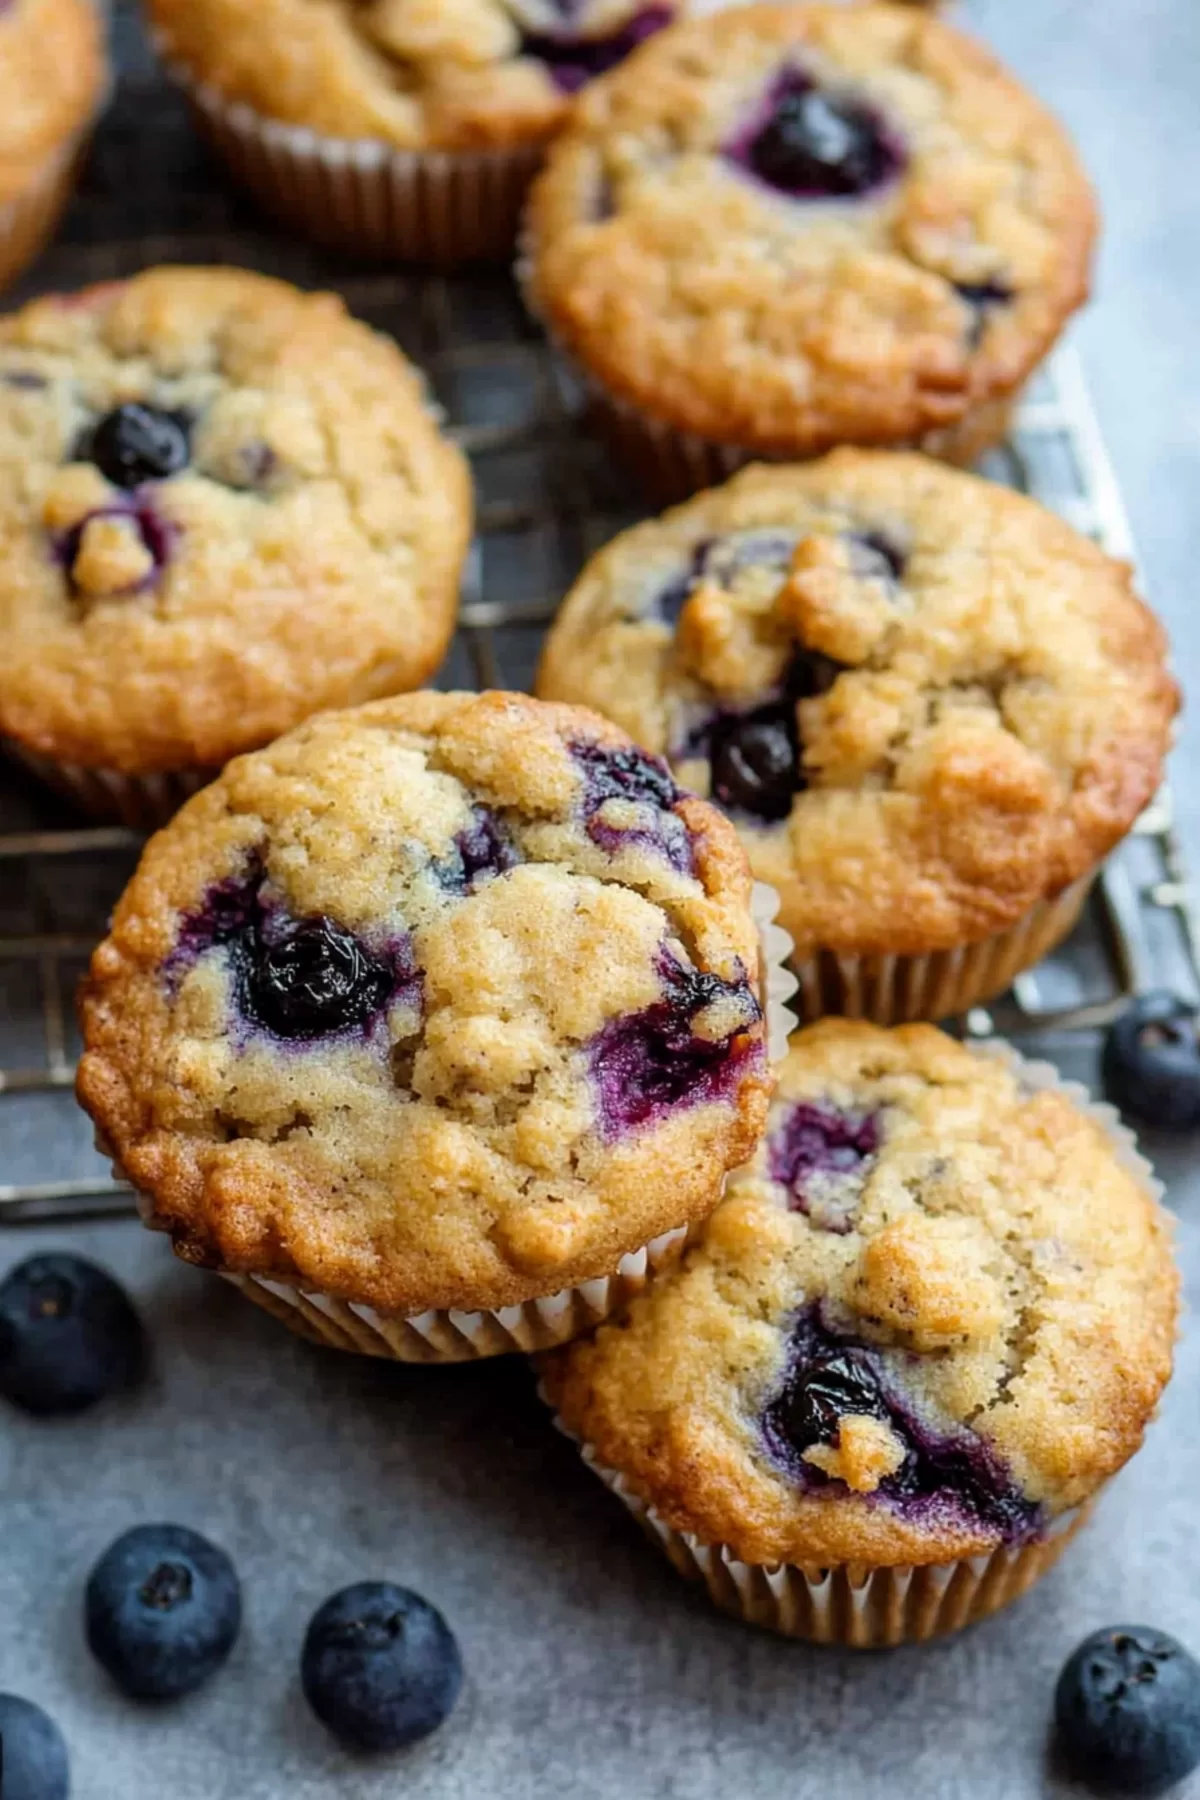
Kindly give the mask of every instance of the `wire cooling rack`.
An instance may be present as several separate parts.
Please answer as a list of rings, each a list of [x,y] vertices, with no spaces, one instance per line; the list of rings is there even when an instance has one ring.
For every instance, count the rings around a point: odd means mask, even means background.
[[[116,278],[159,261],[236,262],[310,286],[334,285],[357,315],[391,334],[425,370],[451,432],[471,458],[476,478],[479,526],[443,686],[529,687],[544,629],[575,573],[593,550],[640,515],[636,502],[587,430],[569,382],[557,369],[507,277],[430,278],[349,271],[264,230],[206,161],[173,97],[158,81],[130,13],[117,9],[117,45],[125,76],[62,243],[45,260],[30,291]],[[0,1175],[53,1168],[56,1178],[0,1182],[0,1225],[128,1214],[132,1196],[98,1171],[57,1175],[63,1146],[74,1146],[72,1167],[89,1162],[71,1094],[76,1050],[70,994],[136,857],[139,839],[125,830],[85,828],[21,777],[0,775]],[[1136,992],[1160,985],[1200,998],[1200,923],[1191,898],[1168,790],[1164,789],[1105,869],[1071,945],[1018,981],[1009,996],[959,1022],[969,1035],[1099,1031]],[[1118,557],[1134,556],[1127,517],[1076,356],[1061,350],[1030,392],[1009,445],[989,459],[985,472],[1041,499]]]

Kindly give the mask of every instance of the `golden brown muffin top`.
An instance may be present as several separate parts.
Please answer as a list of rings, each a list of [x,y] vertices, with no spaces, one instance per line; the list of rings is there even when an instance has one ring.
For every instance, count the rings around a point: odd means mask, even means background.
[[[1092,868],[1128,830],[1157,787],[1178,701],[1160,624],[1132,592],[1131,572],[1032,500],[911,453],[840,451],[813,465],[758,467],[617,539],[592,560],[564,604],[548,641],[537,687],[544,698],[594,706],[672,764],[682,783],[729,808],[758,877],[781,892],[781,919],[803,957],[823,948],[846,954],[922,954],[991,935]]]
[[[376,140],[397,148],[456,149],[500,147],[545,139],[560,127],[576,94],[595,73],[608,69],[685,8],[686,0],[253,0],[149,0],[164,55],[183,64],[193,77],[266,116],[335,137]]]
[[[1170,1372],[1179,1286],[1166,1214],[1148,1189],[1146,1168],[1101,1115],[1017,1066],[970,1051],[927,1025],[887,1030],[829,1019],[794,1036],[761,1146],[684,1260],[598,1334],[544,1360],[548,1393],[566,1425],[673,1526],[756,1564],[896,1566],[951,1560],[1027,1539],[1088,1498],[1137,1450]]]
[[[108,77],[104,31],[99,7],[90,0],[13,0],[0,11],[0,205],[16,199],[52,158],[86,127],[103,98]]]
[[[553,332],[610,393],[673,427],[768,456],[807,456],[845,442],[903,446],[1018,388],[1086,295],[1096,213],[1088,184],[1062,128],[984,49],[931,13],[901,5],[755,4],[683,23],[658,37],[582,98],[534,190],[528,219],[531,298]]]
[[[421,378],[392,342],[348,317],[340,299],[234,269],[157,268],[126,282],[38,300],[0,322],[0,528],[4,551],[0,596],[0,731],[57,760],[138,772],[218,763],[277,735],[316,710],[418,686],[438,667],[453,628],[472,509],[469,470],[430,414]]]
[[[622,1255],[712,1210],[724,1177],[758,1142],[769,1093],[749,872],[733,831],[715,809],[676,790],[667,770],[594,715],[514,696],[424,693],[318,718],[260,753],[237,760],[152,841],[94,960],[82,1007],[85,1046],[78,1091],[116,1158],[186,1259],[265,1276],[392,1312],[503,1307],[613,1272]]]

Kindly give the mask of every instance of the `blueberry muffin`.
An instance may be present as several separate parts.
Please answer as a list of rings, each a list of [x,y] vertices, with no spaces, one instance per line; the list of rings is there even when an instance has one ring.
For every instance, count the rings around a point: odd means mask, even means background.
[[[562,1340],[604,1312],[717,1203],[724,1176],[754,1151],[771,1091],[749,873],[733,830],[712,807],[677,790],[666,768],[596,716],[515,696],[424,693],[315,719],[262,752],[236,761],[152,842],[95,958],[81,1006],[85,1045],[78,1090],[113,1155],[183,1258],[243,1277],[253,1295],[338,1344],[404,1358],[455,1357]]]
[[[340,301],[237,270],[162,268],[121,283],[38,301],[0,322],[0,477],[6,554],[0,580],[0,734],[9,747],[99,813],[154,820],[232,755],[261,745],[315,711],[417,687],[439,666],[451,635],[472,513],[468,467],[431,418],[420,378],[392,343],[348,317]]]
[[[1016,1597],[1053,1563],[1101,1487],[1137,1451],[1171,1371],[1179,1285],[1157,1187],[1111,1110],[1090,1107],[1082,1090],[1064,1090],[1049,1067],[975,1053],[926,1025],[885,1029],[832,1019],[794,1035],[761,1145],[682,1262],[595,1338],[545,1359],[545,1387],[564,1424],[687,1573],[705,1578],[717,1603],[786,1633],[867,1646],[915,1640],[968,1623]]]
[[[885,1023],[957,1013],[1000,992],[1071,929],[1098,863],[1131,826],[1158,786],[1178,700],[1161,627],[1132,591],[1130,572],[1031,500],[913,453],[845,450],[804,466],[760,466],[613,541],[585,570],[553,626],[537,683],[542,697],[594,706],[671,764],[682,784],[719,802],[736,822],[756,874],[781,894],[781,923],[794,939],[804,1016],[843,1012]]]
[[[1061,127],[981,48],[930,12],[904,5],[758,4],[678,25],[585,96],[553,150],[529,204],[527,284],[532,304],[582,372],[622,450],[660,498],[676,498],[717,480],[751,457],[797,459],[846,443],[923,448],[965,463],[1004,435],[1012,399],[1086,295],[1096,216],[1088,184]]]
[[[9,0],[0,11],[0,285],[12,281],[39,252],[55,228],[69,198],[80,153],[108,89],[108,64],[101,13],[92,0]]]
[[[202,124],[239,177],[292,227],[342,248],[390,257],[444,263],[507,257],[512,251],[522,201],[550,137],[560,129],[578,92],[683,11],[685,0],[322,0],[255,0],[149,0],[162,53],[190,93]]]

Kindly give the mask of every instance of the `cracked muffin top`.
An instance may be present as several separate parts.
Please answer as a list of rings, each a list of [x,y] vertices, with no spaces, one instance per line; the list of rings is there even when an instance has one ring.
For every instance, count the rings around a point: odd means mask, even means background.
[[[499,147],[548,137],[560,127],[577,92],[685,10],[686,0],[383,0],[206,0],[149,0],[162,50],[202,81],[264,115],[336,137],[379,140],[394,147],[460,149]]]
[[[926,1025],[891,1030],[830,1019],[793,1036],[761,1146],[684,1260],[614,1322],[543,1364],[549,1395],[564,1421],[672,1525],[755,1563],[905,1565],[951,1560],[1029,1539],[1084,1501],[1136,1451],[1170,1374],[1178,1295],[1167,1216],[1150,1191],[1146,1166],[1061,1088],[1038,1088],[1031,1066],[980,1056]]]
[[[90,0],[9,0],[0,10],[0,205],[15,199],[35,179],[53,155],[84,129],[102,100],[107,79],[107,61],[100,9]]]
[[[0,465],[4,567],[0,583],[0,731],[57,760],[134,772],[218,764],[273,737],[315,711],[419,686],[437,668],[452,631],[471,518],[470,480],[465,462],[431,418],[420,378],[393,343],[348,317],[340,300],[239,270],[160,268],[123,282],[37,301],[0,322]]]
[[[1096,215],[1088,184],[1062,128],[986,51],[935,16],[907,5],[747,5],[673,27],[582,98],[534,190],[529,217],[530,297],[557,337],[612,394],[673,427],[768,456],[806,456],[845,442],[900,445],[945,429],[1019,388],[1086,294]]]
[[[1126,833],[1157,787],[1178,701],[1160,624],[1132,592],[1130,571],[1030,499],[912,453],[843,451],[803,467],[758,467],[617,539],[592,560],[563,606],[546,648],[537,688],[545,698],[593,706],[669,761],[683,784],[720,802],[737,824],[757,876],[781,892],[781,921],[800,953],[921,954],[989,936],[1082,876]]]
[[[262,752],[237,760],[151,843],[94,962],[81,1006],[86,1045],[78,1091],[110,1149],[185,1259],[294,1281],[310,1289],[395,1312],[508,1306],[611,1272],[623,1254],[712,1209],[725,1174],[754,1150],[770,1094],[749,875],[734,832],[714,808],[677,790],[666,768],[596,716],[515,696],[424,693],[316,719]]]

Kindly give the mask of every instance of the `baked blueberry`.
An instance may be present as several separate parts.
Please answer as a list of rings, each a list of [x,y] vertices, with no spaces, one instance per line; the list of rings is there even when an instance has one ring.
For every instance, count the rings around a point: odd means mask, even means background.
[[[108,597],[121,597],[144,591],[153,586],[159,572],[168,563],[177,534],[177,528],[167,521],[143,495],[137,504],[125,503],[94,509],[55,539],[56,556],[71,577],[73,585],[79,586],[78,563],[88,527],[96,521],[123,520],[135,528],[150,559],[150,568],[144,577],[118,589],[107,589]]]
[[[887,1408],[876,1376],[868,1364],[852,1350],[833,1351],[802,1369],[785,1391],[786,1399],[780,1418],[793,1442],[798,1446],[835,1443],[843,1416],[887,1417]]]
[[[1109,1029],[1102,1055],[1102,1081],[1107,1098],[1144,1124],[1163,1131],[1188,1131],[1200,1126],[1200,1016],[1195,1007],[1166,992],[1155,992],[1137,997]]]
[[[25,1699],[9,1694],[0,1694],[0,1800],[68,1800],[70,1788],[69,1761],[66,1744],[58,1725],[39,1707]]]
[[[472,824],[454,838],[455,857],[438,869],[439,878],[447,889],[464,894],[471,892],[481,880],[502,874],[514,867],[519,859],[515,848],[496,815],[483,805],[474,808]]]
[[[850,537],[852,567],[857,575],[897,583],[902,579],[905,565],[904,554],[894,542],[881,531],[854,532]]]
[[[95,464],[108,480],[122,489],[131,489],[147,482],[165,479],[186,467],[190,459],[189,421],[185,415],[136,402],[119,405],[96,422],[79,446],[77,456]]]
[[[972,349],[977,348],[983,337],[990,315],[995,308],[1011,303],[1015,296],[1011,288],[1000,281],[987,281],[978,283],[954,283],[956,291],[970,309],[971,321],[969,332],[969,342]]]
[[[228,1556],[200,1534],[178,1525],[154,1524],[133,1528],[113,1543],[92,1569],[85,1591],[85,1629],[90,1650],[123,1692],[138,1699],[172,1699],[193,1691],[209,1679],[227,1660],[240,1630],[242,1606],[239,1580]]]
[[[794,704],[786,697],[744,714],[720,716],[711,728],[709,747],[713,795],[724,807],[770,822],[788,817],[794,796],[804,786]]]
[[[859,1184],[852,1181],[879,1149],[880,1134],[878,1114],[854,1115],[829,1105],[799,1103],[790,1109],[780,1126],[772,1132],[768,1146],[768,1168],[772,1178],[788,1188],[792,1209],[806,1213],[825,1228],[843,1234],[852,1228],[852,1208]]]
[[[567,94],[575,94],[597,77],[616,67],[637,47],[672,21],[674,9],[671,5],[651,5],[639,11],[619,30],[605,37],[593,38],[583,37],[575,30],[565,29],[561,32],[529,33],[522,38],[522,54],[542,62],[561,91]]]
[[[705,1104],[734,1089],[750,1047],[742,1036],[762,1015],[747,982],[726,982],[716,975],[685,970],[667,956],[662,966],[665,999],[640,1012],[613,1019],[589,1046],[590,1073],[597,1092],[602,1129],[610,1140],[657,1120],[678,1107]],[[725,1036],[698,1036],[694,1024],[699,1013],[721,1005],[728,1005],[737,1023]]]
[[[141,1322],[123,1288],[105,1270],[75,1255],[60,1253],[34,1256],[11,1269],[0,1285],[0,1394],[26,1411],[41,1416],[77,1412],[135,1383],[145,1367],[145,1341]]]
[[[367,1024],[386,1004],[395,982],[393,970],[371,955],[353,934],[326,917],[295,919],[266,911],[253,938],[244,944],[241,960],[241,1000],[248,1017],[274,1035],[286,1039],[309,1039]]]
[[[1200,1666],[1183,1646],[1163,1632],[1145,1626],[1118,1626],[1095,1632],[1080,1644],[1062,1669],[1055,1694],[1055,1718],[1060,1748],[1072,1771],[1101,1791],[1142,1796],[1162,1795],[1200,1765]]]
[[[304,1694],[314,1713],[338,1740],[352,1749],[377,1752],[399,1750],[431,1734],[442,1725],[458,1701],[463,1673],[457,1641],[441,1613],[418,1594],[390,1583],[363,1582],[340,1591],[322,1605],[308,1626],[301,1657],[301,1678]]]
[[[572,756],[584,769],[583,809],[589,838],[611,856],[635,844],[662,856],[673,868],[689,874],[693,867],[693,849],[686,823],[673,810],[681,795],[664,761],[636,749],[612,749],[584,742],[571,745]],[[633,824],[623,815],[616,820],[605,810],[609,801],[632,803],[642,808],[642,814]]]
[[[796,198],[851,197],[864,195],[889,180],[903,165],[904,158],[874,107],[854,95],[822,89],[803,73],[792,72],[779,83],[771,102],[769,116],[739,152],[748,167],[765,183]]]

